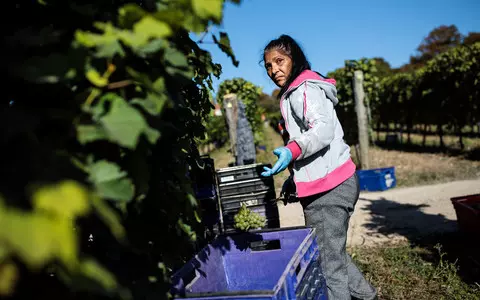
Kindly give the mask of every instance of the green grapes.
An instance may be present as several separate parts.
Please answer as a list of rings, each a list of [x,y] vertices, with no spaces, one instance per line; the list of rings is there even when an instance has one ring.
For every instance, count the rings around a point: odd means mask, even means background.
[[[243,231],[247,231],[250,229],[255,229],[260,228],[265,226],[266,222],[265,217],[262,216],[248,209],[244,203],[242,205],[238,212],[234,217],[235,224],[234,227],[238,229]]]

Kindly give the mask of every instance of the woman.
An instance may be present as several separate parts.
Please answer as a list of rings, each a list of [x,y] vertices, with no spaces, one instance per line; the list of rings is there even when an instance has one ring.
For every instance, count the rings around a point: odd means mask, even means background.
[[[274,150],[274,154],[278,156],[278,160],[271,169],[266,167],[263,176],[276,175],[290,166],[292,173],[290,177],[294,184],[294,194],[300,201],[303,206],[306,224],[315,228],[317,233],[323,271],[327,282],[329,300],[352,299],[376,299],[376,290],[367,281],[346,252],[346,240],[349,220],[359,196],[358,180],[355,173],[356,167],[350,156],[350,148],[343,140],[343,129],[337,117],[334,107],[337,103],[335,80],[322,78],[319,73],[313,72],[301,48],[291,37],[283,35],[273,40],[265,47],[263,60],[268,75],[281,90],[279,94],[281,111],[289,137],[287,145]],[[288,180],[282,193],[288,193]]]

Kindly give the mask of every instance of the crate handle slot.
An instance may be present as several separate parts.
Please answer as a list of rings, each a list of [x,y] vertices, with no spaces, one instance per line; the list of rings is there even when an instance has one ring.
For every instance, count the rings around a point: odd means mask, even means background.
[[[279,239],[274,239],[276,240],[270,240],[254,241],[249,243],[249,248],[253,251],[263,251],[276,250],[281,249],[281,244]]]
[[[299,263],[295,270],[296,277],[297,276],[298,276],[300,272],[302,269],[302,265],[303,264]]]
[[[300,252],[300,258],[298,262],[298,265],[293,265],[291,271],[295,272],[293,273],[298,283],[302,280],[305,275],[309,266],[312,262],[315,264],[314,260],[314,256],[315,248],[312,248],[312,244],[308,242]]]
[[[185,290],[189,290],[193,285],[200,277],[200,275],[196,268],[192,268],[182,279],[185,287]]]

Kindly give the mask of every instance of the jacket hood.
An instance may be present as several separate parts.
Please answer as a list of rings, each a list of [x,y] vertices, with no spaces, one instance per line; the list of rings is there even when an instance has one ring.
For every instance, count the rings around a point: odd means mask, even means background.
[[[323,90],[324,90],[327,98],[332,101],[333,105],[336,106],[339,101],[337,97],[336,80],[334,79],[329,79],[323,78],[317,73],[313,71],[309,70],[305,70],[295,79],[289,87],[287,91],[284,95],[286,95],[297,88],[301,85],[306,82],[317,85]]]

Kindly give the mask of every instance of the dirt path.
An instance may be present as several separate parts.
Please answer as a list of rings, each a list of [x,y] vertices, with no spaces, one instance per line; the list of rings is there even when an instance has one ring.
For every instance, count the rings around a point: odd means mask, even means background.
[[[475,180],[457,181],[448,183],[408,188],[396,189],[378,193],[362,193],[350,222],[348,238],[348,243],[353,246],[360,245],[372,245],[389,241],[389,242],[414,238],[434,233],[453,231],[457,229],[456,214],[450,199],[454,197],[480,193],[480,179]]]
[[[350,246],[368,245],[370,246],[387,242],[393,242],[416,238],[429,234],[452,231],[457,229],[456,214],[452,204],[450,198],[458,196],[480,193],[480,179],[475,180],[458,181],[442,184],[405,188],[397,188],[383,192],[371,193],[361,193],[360,197],[350,222],[347,243]],[[297,203],[285,205],[278,203],[282,227],[305,225],[301,206]]]

